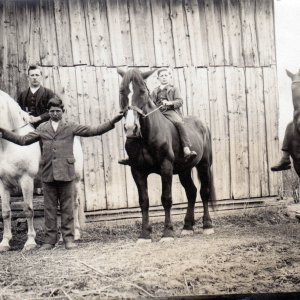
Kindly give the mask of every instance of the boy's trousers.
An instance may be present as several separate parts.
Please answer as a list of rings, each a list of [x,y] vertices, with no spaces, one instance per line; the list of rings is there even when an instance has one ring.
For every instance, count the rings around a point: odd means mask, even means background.
[[[44,243],[50,244],[54,245],[57,241],[57,211],[58,203],[60,203],[61,217],[61,231],[64,242],[70,241],[74,241],[74,223],[73,208],[74,186],[74,181],[63,182],[65,181],[55,181],[53,182],[43,182],[44,198],[44,206],[45,228],[45,234]]]

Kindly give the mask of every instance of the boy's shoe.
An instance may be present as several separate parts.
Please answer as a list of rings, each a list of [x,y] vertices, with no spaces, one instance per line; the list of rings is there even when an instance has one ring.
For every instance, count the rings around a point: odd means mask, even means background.
[[[40,248],[40,250],[52,250],[54,247],[54,245],[46,243],[44,243]]]
[[[291,169],[291,162],[289,158],[287,158],[283,157],[277,164],[271,167],[271,171],[275,172],[277,171],[281,171]]]
[[[78,248],[78,245],[76,243],[69,241],[67,242],[65,242],[65,248],[68,250],[70,250]]]
[[[125,165],[130,165],[130,159],[128,158],[124,158],[126,159],[121,159],[117,162],[120,164]]]

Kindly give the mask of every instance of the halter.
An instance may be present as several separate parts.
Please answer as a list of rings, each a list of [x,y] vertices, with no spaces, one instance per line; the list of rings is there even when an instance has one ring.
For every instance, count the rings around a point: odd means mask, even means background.
[[[291,84],[296,83],[300,83],[300,80],[296,80],[291,82],[293,83]]]

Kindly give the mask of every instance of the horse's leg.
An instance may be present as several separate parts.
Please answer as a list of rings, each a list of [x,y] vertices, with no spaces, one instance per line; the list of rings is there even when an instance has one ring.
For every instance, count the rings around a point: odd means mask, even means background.
[[[75,181],[74,186],[74,211],[73,209],[74,215],[74,240],[80,240],[81,236],[80,229],[79,215],[80,203],[79,194],[80,190],[80,181]]]
[[[174,233],[173,226],[171,218],[172,196],[172,186],[173,170],[173,166],[170,160],[164,160],[161,165],[161,174],[162,188],[162,192],[161,201],[164,208],[165,214],[165,222],[163,235],[161,240],[162,242],[172,240],[174,239]]]
[[[149,223],[149,202],[148,191],[147,180],[148,174],[137,169],[133,167],[131,169],[132,175],[137,186],[139,198],[139,202],[142,214],[142,230],[138,240],[139,243],[144,242],[151,242],[151,235],[152,229],[150,224]]]
[[[203,214],[203,233],[206,234],[210,234],[214,233],[214,231],[212,221],[210,216],[208,207],[209,201],[214,201],[215,195],[212,173],[210,165],[208,163],[204,162],[205,163],[200,163],[196,166],[201,184],[200,194],[203,204],[204,213]]]
[[[34,249],[37,245],[35,241],[36,233],[33,224],[34,211],[33,210],[33,199],[34,179],[27,174],[22,176],[20,180],[19,180],[22,191],[24,201],[24,205],[23,209],[27,220],[28,228],[27,240],[23,248],[23,250],[29,250]]]
[[[185,216],[183,229],[181,233],[181,235],[189,235],[193,234],[193,227],[195,223],[194,215],[194,211],[197,193],[197,189],[195,185],[191,176],[191,169],[189,169],[181,173],[179,173],[179,178],[181,183],[185,190],[187,196],[188,202],[188,206],[187,211]]]
[[[293,162],[294,170],[295,170],[298,176],[299,178],[300,176],[300,162],[294,161]]]
[[[0,192],[2,205],[2,209],[3,227],[4,225],[3,232],[3,236],[2,240],[0,244],[0,252],[9,251],[10,247],[9,243],[12,238],[11,225],[11,213],[10,200],[10,196],[9,192],[5,187],[2,181],[0,179]]]

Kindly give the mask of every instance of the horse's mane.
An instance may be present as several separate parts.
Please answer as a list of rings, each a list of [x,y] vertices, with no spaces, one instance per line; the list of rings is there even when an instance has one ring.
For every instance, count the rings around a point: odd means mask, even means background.
[[[29,122],[29,115],[21,109],[17,102],[7,94],[4,92],[0,90],[0,127],[10,130],[13,130],[18,128]]]

